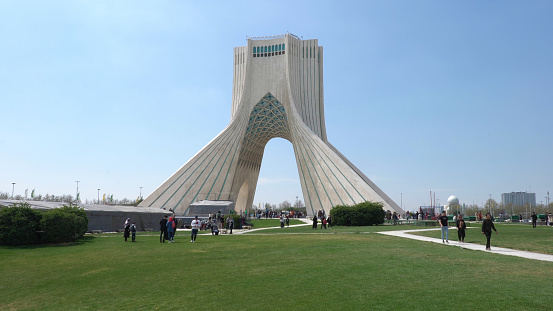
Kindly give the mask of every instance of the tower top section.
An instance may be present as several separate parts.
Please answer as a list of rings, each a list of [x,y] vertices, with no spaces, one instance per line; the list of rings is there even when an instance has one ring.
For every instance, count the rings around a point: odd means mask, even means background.
[[[301,38],[293,34],[289,33],[285,33],[285,34],[276,35],[272,36],[254,37],[247,37],[247,40],[269,40],[281,38],[288,36],[294,37],[295,39],[302,40]]]

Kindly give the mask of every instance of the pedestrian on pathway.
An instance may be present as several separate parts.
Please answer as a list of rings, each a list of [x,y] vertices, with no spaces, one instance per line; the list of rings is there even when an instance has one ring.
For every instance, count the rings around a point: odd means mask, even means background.
[[[537,216],[535,212],[533,212],[531,216],[532,222],[533,229],[534,228],[536,228],[537,220]]]
[[[448,238],[448,218],[445,211],[442,211],[441,217],[440,215],[438,218],[438,222],[440,223],[441,229],[441,233],[442,243],[444,243],[444,234],[445,236],[445,242],[449,243]]]
[[[230,234],[232,234],[232,232],[234,225],[234,220],[232,216],[230,219],[229,227],[230,229]]]
[[[288,226],[289,228],[290,220],[290,219],[288,215],[287,215],[285,220],[287,228]]]
[[[168,240],[167,226],[166,225],[168,221],[168,216],[166,215],[160,222],[160,243],[165,242],[165,240]]]
[[[329,215],[327,219],[327,224],[329,229],[331,229],[332,223],[331,216]]]
[[[315,214],[313,217],[313,228],[311,229],[317,229],[317,217]]]
[[[197,235],[199,228],[200,230],[201,224],[201,223],[197,216],[194,217],[196,218],[192,221],[191,225],[192,229],[191,238],[191,242],[195,242]]]
[[[457,219],[456,224],[458,235],[458,239],[460,242],[464,242],[465,235],[466,225],[465,221],[463,219],[461,214],[460,213]]]
[[[283,216],[282,215],[278,218],[280,218],[280,228],[284,228],[284,225],[285,221]]]
[[[498,234],[497,230],[496,230],[492,220],[491,217],[490,213],[486,213],[486,220],[485,218],[482,224],[482,234],[484,234],[485,235],[487,239],[486,250],[491,250],[490,243],[490,241],[492,233],[492,229]]]

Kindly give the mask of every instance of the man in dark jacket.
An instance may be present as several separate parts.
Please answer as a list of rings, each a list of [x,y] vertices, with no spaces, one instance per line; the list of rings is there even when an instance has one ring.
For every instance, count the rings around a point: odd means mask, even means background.
[[[537,220],[537,216],[535,212],[533,212],[531,216],[533,228],[536,228]]]
[[[485,235],[487,239],[486,250],[491,250],[490,243],[490,241],[492,233],[492,228],[498,235],[498,233],[494,226],[490,213],[486,213],[486,220],[485,218],[482,224],[482,234],[484,234]]]
[[[166,239],[167,240],[169,239],[168,234],[167,228],[168,216],[164,216],[164,217],[160,222],[160,243],[162,242],[164,243]]]

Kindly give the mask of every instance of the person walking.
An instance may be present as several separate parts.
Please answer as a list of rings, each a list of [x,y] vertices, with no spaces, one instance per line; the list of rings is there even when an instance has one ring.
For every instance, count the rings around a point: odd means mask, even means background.
[[[134,221],[130,227],[130,229],[132,236],[132,242],[135,242],[136,234],[136,227]]]
[[[533,212],[531,216],[532,222],[533,229],[534,228],[536,228],[537,220],[537,216],[535,212]]]
[[[329,229],[333,228],[332,227],[332,220],[330,214],[327,219],[327,224]]]
[[[168,216],[166,215],[160,222],[160,243],[165,242],[165,240],[168,240],[167,225],[166,227],[168,220]]]
[[[233,230],[234,224],[234,218],[229,216],[230,220],[229,221],[229,225],[230,233],[231,235]]]
[[[285,222],[284,217],[282,215],[278,218],[281,218],[279,219],[280,221],[280,228],[284,228],[284,224]]]
[[[130,234],[130,219],[129,217],[125,223],[124,232],[124,237],[126,243],[128,238],[129,238]]]
[[[459,215],[456,222],[457,231],[458,235],[458,239],[460,242],[464,242],[466,226],[466,224],[463,218],[462,219],[462,215]]]
[[[498,234],[497,230],[496,230],[492,220],[491,217],[490,213],[486,213],[486,220],[485,218],[482,224],[482,234],[484,234],[485,235],[487,239],[486,250],[491,250],[490,243],[490,241],[492,233],[492,229]]]
[[[317,229],[317,217],[315,214],[313,217],[313,228],[311,229]]]
[[[201,223],[197,216],[194,217],[196,218],[192,221],[191,225],[192,229],[191,238],[191,242],[195,242],[197,235],[198,232],[201,226]]]
[[[168,236],[169,238],[169,242],[167,243],[171,243],[174,242],[174,222],[172,217],[170,217],[166,225],[167,229]]]
[[[440,223],[441,229],[441,233],[442,243],[444,243],[444,234],[445,236],[445,242],[449,243],[448,238],[448,218],[445,211],[442,211],[441,217],[440,215],[438,218],[438,222]]]

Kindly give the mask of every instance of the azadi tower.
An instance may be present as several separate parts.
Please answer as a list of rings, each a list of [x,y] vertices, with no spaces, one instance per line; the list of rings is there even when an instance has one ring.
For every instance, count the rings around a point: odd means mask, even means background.
[[[235,210],[245,210],[246,206],[252,206],[265,147],[269,140],[277,136],[292,142],[307,212],[312,215],[323,209],[327,213],[335,205],[351,205],[370,200],[384,203],[384,209],[402,213],[402,209],[332,145],[327,140],[324,113],[323,78],[323,47],[318,46],[318,39],[304,40],[288,33],[278,36],[249,38],[246,46],[234,48],[234,69],[231,120],[227,127],[141,203],[140,206],[172,209],[179,215],[188,215],[190,203],[204,200],[214,200],[233,201]]]

